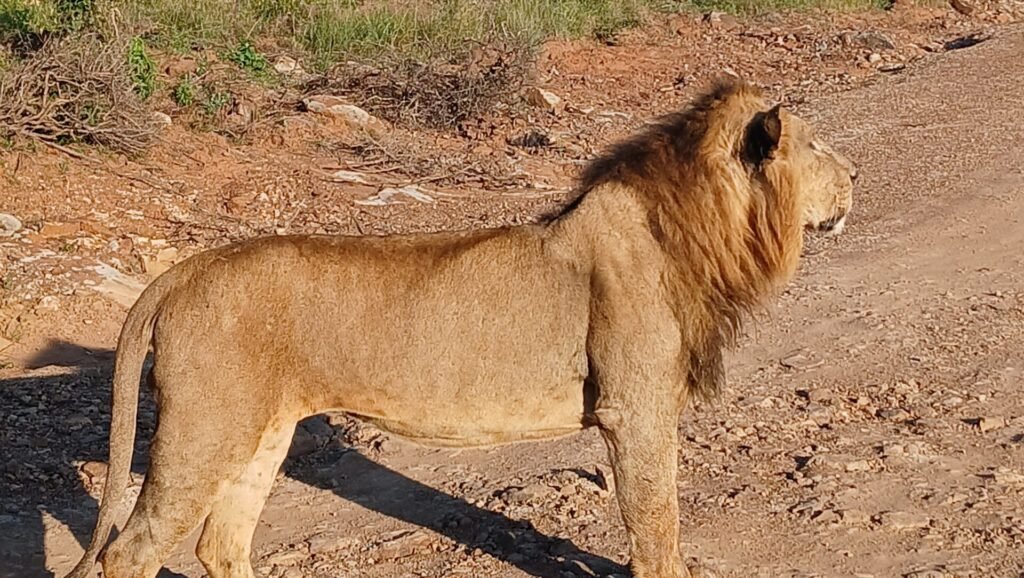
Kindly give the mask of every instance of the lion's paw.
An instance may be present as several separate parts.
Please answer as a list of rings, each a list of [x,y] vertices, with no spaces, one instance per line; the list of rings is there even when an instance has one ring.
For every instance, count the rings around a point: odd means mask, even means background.
[[[701,563],[696,559],[690,559],[686,561],[686,567],[689,573],[690,578],[717,578],[717,575],[706,566]]]

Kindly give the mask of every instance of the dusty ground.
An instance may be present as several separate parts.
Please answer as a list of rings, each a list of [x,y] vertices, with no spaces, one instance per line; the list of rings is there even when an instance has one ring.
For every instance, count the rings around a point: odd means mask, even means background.
[[[133,294],[162,267],[202,248],[258,233],[305,231],[376,233],[524,222],[562,201],[576,166],[600,146],[657,113],[669,110],[725,66],[764,84],[811,119],[861,166],[857,204],[846,234],[838,240],[811,238],[800,277],[730,359],[730,386],[718,402],[691,408],[681,421],[680,494],[685,549],[727,577],[1024,577],[1024,358],[1024,125],[1024,27],[1010,24],[1022,6],[1010,2],[968,19],[948,10],[898,9],[888,14],[853,17],[789,17],[712,27],[684,16],[651,30],[627,34],[617,45],[553,44],[541,62],[538,82],[566,100],[560,115],[522,108],[480,122],[462,135],[402,132],[360,149],[344,129],[298,111],[246,143],[170,128],[163,144],[144,160],[103,159],[95,164],[42,151],[4,153],[0,212],[18,216],[25,228],[0,242],[0,578],[60,576],[75,562],[94,522],[95,498],[104,478],[111,345]],[[465,452],[422,449],[331,415],[304,423],[257,531],[256,566],[267,577],[624,576],[625,544],[599,438],[591,433],[553,442]],[[189,545],[177,554],[167,575],[202,576]],[[554,143],[537,149],[509,144],[528,132],[542,132]],[[153,411],[147,399],[141,416],[140,475]],[[851,33],[882,33],[894,47],[884,48]],[[340,169],[361,171],[367,183],[355,184],[333,173]],[[380,194],[381,188],[415,185],[414,196]]]

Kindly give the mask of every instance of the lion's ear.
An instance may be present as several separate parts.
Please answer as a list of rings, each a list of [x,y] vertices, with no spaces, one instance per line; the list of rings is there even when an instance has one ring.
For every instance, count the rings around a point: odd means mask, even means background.
[[[754,163],[758,164],[773,157],[781,138],[782,132],[782,123],[779,104],[768,111],[759,113],[753,119],[748,127],[746,149],[747,155]]]

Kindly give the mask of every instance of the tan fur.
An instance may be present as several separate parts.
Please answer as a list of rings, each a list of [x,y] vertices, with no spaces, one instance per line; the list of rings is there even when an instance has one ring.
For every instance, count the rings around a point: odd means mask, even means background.
[[[554,437],[595,425],[606,438],[630,545],[632,571],[637,578],[679,578],[690,576],[679,556],[676,486],[677,419],[690,394],[713,395],[722,377],[721,349],[729,344],[743,315],[792,277],[801,249],[803,228],[835,225],[849,210],[853,165],[814,141],[809,126],[787,112],[768,108],[756,90],[738,81],[719,84],[682,113],[668,117],[589,165],[574,203],[542,225],[486,231],[378,238],[300,236],[257,239],[205,252],[170,270],[149,287],[129,314],[117,350],[109,480],[92,544],[71,576],[84,578],[105,544],[128,478],[140,373],[147,346],[152,342],[159,417],[143,491],[124,529],[102,556],[106,578],[152,578],[176,545],[203,522],[198,555],[212,578],[252,578],[248,557],[253,530],[297,420],[327,409],[340,409],[423,443],[463,447]]]

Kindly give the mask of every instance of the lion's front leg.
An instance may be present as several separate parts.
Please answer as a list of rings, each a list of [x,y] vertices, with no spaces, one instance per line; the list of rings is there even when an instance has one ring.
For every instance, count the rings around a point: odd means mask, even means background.
[[[656,418],[650,414],[640,416],[630,415],[615,409],[598,410],[602,434],[608,446],[620,508],[628,534],[631,561],[630,566],[635,578],[690,578],[690,573],[682,562],[679,549],[679,512],[676,482],[678,445],[676,416],[668,412]]]

